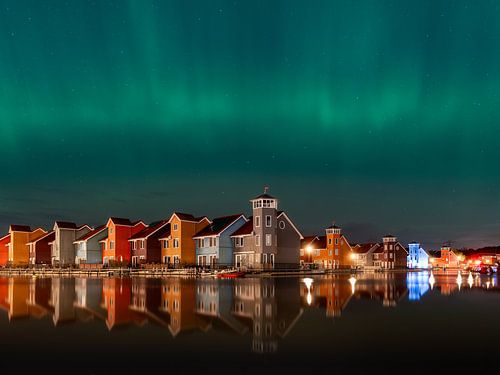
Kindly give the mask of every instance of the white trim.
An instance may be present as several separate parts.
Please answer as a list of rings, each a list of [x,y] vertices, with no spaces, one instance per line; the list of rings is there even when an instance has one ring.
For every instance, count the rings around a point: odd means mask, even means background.
[[[191,238],[195,239],[199,239],[207,237],[214,237],[214,236],[218,237],[228,229],[242,217],[245,221],[245,223],[248,222],[247,218],[243,215],[245,214],[241,214],[232,222],[225,227],[217,234],[213,234],[202,236],[196,236],[196,235]]]
[[[142,237],[132,238],[128,239],[129,243],[130,241],[141,240],[145,240],[149,238],[149,236],[150,236],[158,231],[168,224],[171,224],[168,222],[166,222],[158,228],[146,236]],[[147,226],[147,227],[142,230],[145,230],[147,228],[149,228],[149,226]]]
[[[55,232],[53,231],[49,231],[51,232],[48,232],[44,235],[32,241],[27,243],[27,245],[32,244],[34,244],[39,241],[43,239],[49,235]],[[3,236],[5,237],[0,238],[0,240],[2,240],[6,237],[8,236]],[[10,237],[10,234],[9,235]]]
[[[200,223],[204,220],[206,219],[209,223],[212,223],[208,217],[203,215],[199,221],[193,220],[184,220],[179,217],[175,211],[171,216],[167,223],[170,223],[175,215],[179,221],[180,221],[196,223]]]
[[[287,216],[285,212],[281,212],[277,217],[278,218],[284,215],[285,217],[296,232],[299,234],[300,238],[300,239],[304,239],[304,237],[301,233],[293,223],[289,217]]]

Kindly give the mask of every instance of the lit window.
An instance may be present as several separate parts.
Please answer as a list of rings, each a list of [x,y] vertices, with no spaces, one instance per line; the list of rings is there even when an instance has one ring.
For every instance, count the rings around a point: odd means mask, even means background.
[[[272,225],[272,219],[271,215],[266,215],[266,227],[271,227]]]
[[[260,216],[256,216],[255,219],[255,227],[260,227]]]
[[[270,234],[266,234],[266,246],[271,246],[272,244],[272,235]]]
[[[257,235],[255,237],[255,244],[256,246],[260,246],[260,237],[261,236]]]

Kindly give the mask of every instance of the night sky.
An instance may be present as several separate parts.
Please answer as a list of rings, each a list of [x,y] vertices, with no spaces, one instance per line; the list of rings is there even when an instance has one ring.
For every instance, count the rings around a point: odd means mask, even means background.
[[[468,1],[332,1],[253,0],[243,1],[190,1],[116,0],[74,1],[0,0],[0,230],[6,231],[9,223],[51,226],[54,219],[100,224],[110,215],[150,221],[170,216],[172,210],[212,216],[251,211],[248,199],[260,193],[266,184],[306,235],[321,231],[335,220],[353,242],[376,240],[390,231],[404,241],[417,240],[431,249],[450,239],[456,247],[500,244],[500,110],[500,1]]]

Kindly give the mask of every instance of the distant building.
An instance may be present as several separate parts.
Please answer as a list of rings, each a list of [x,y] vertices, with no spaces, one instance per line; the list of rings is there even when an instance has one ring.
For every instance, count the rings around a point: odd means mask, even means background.
[[[264,194],[258,196],[250,201],[252,205],[253,213],[252,219],[232,234],[234,249],[234,264],[239,267],[263,269],[286,268],[298,268],[300,263],[300,242],[303,237],[301,233],[287,215],[282,211],[278,211],[278,200],[270,195],[265,190]]]
[[[132,266],[136,267],[142,264],[151,263],[161,263],[161,244],[159,239],[166,235],[170,235],[171,230],[171,226],[168,220],[162,220],[153,223],[139,232],[135,234],[129,239],[131,255]]]
[[[51,265],[51,244],[55,239],[55,231],[51,231],[43,235],[35,239],[35,240],[28,243],[29,251],[29,261],[30,265]]]
[[[0,267],[4,267],[7,265],[8,261],[9,246],[10,240],[10,233],[9,233],[0,238]]]
[[[399,242],[398,242],[396,237],[392,235],[385,235],[382,243],[366,243],[354,245],[352,247],[352,261],[354,266],[358,268],[372,267],[382,269],[386,269],[405,268],[407,264],[407,260],[408,252],[404,246]]]
[[[40,237],[45,235],[47,232],[41,228],[33,230],[28,226],[22,225],[11,225],[9,229],[10,239],[8,246],[8,264],[15,266],[27,266],[29,263],[29,248],[28,243],[35,240]]]
[[[51,255],[52,261],[52,265],[62,266],[75,265],[75,248],[74,241],[92,230],[93,228],[87,225],[82,225],[78,226],[72,222],[56,221],[53,228],[55,235],[54,241],[52,243]]]
[[[324,236],[312,236],[304,238],[301,242],[300,258],[301,264],[308,263],[313,263],[322,268],[327,269],[350,268],[352,265],[352,249],[347,239],[342,233],[341,228],[335,225],[333,225],[325,229],[326,235]]]
[[[108,237],[108,229],[106,225],[102,225],[76,239],[77,240],[73,242],[76,248],[75,259],[75,264],[103,264],[102,246],[100,242]]]
[[[410,269],[425,269],[429,268],[429,254],[421,247],[419,243],[415,242],[409,243],[409,252],[407,260],[407,267]]]
[[[142,221],[131,222],[129,219],[112,217],[108,219],[106,226],[108,230],[108,237],[100,241],[103,245],[102,253],[103,255],[103,264],[107,265],[111,263],[127,264],[127,265],[131,263],[131,254],[130,245],[128,241],[132,236],[146,228],[148,226]]]
[[[197,265],[202,266],[208,266],[215,267],[216,265],[229,266],[233,265],[233,243],[231,239],[231,234],[248,222],[243,214],[237,214],[213,219],[210,224],[197,233],[193,238],[195,240]]]
[[[456,252],[452,249],[450,245],[446,244],[441,247],[440,254],[440,258],[430,258],[430,263],[432,267],[443,268],[460,268],[460,258]]]
[[[194,235],[209,225],[210,221],[206,216],[198,217],[186,213],[174,212],[168,221],[170,225],[170,233],[158,238],[161,242],[161,250],[162,262],[170,267],[178,267],[196,264],[196,255],[195,242],[193,238]]]

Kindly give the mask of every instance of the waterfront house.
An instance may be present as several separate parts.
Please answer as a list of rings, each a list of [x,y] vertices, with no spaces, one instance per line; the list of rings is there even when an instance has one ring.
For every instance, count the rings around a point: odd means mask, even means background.
[[[7,265],[8,261],[8,252],[10,240],[10,233],[9,233],[0,238],[0,267],[4,267]]]
[[[387,235],[383,237],[383,242],[379,246],[373,253],[373,263],[374,267],[385,269],[406,268],[407,264],[408,251],[406,249],[402,244],[398,242],[396,237],[392,235]]]
[[[27,266],[29,263],[29,250],[28,243],[48,233],[40,227],[32,231],[29,226],[21,225],[11,225],[9,229],[10,239],[8,246],[8,264],[14,266]]]
[[[210,224],[210,220],[206,217],[195,217],[190,214],[174,212],[169,219],[170,229],[170,234],[163,236],[159,239],[161,243],[161,247],[162,263],[174,267],[196,265],[196,254],[195,243],[193,236]]]
[[[429,268],[429,254],[421,247],[419,243],[415,242],[411,242],[408,247],[409,251],[407,262],[407,267],[410,269],[425,269]]]
[[[132,266],[136,267],[142,264],[149,263],[161,263],[161,244],[159,239],[170,234],[170,223],[166,220],[162,220],[153,223],[139,232],[135,234],[129,239],[131,255],[131,260]]]
[[[460,268],[460,258],[458,254],[453,250],[449,244],[444,244],[441,248],[440,253],[440,257],[436,257],[430,258],[430,262],[432,267],[443,268]]]
[[[380,247],[380,243],[362,243],[353,245],[352,250],[352,263],[354,267],[358,268],[373,267],[373,257],[374,251]]]
[[[43,235],[28,243],[29,251],[29,265],[51,265],[51,244],[55,239],[55,231],[51,231]]]
[[[233,245],[231,235],[248,221],[243,214],[237,214],[213,219],[210,224],[197,233],[193,238],[195,241],[197,265],[215,267],[216,265],[225,266],[229,266],[233,264]]]
[[[129,219],[112,217],[108,219],[106,226],[108,230],[108,236],[100,241],[103,247],[102,251],[103,259],[103,264],[108,265],[113,265],[117,264],[122,265],[129,265],[131,262],[131,256],[130,245],[128,241],[132,236],[146,228],[148,226],[142,221],[131,222]]]
[[[284,211],[278,211],[278,200],[267,194],[267,188],[264,194],[258,196],[250,201],[252,206],[252,220],[250,220],[232,234],[234,250],[234,264],[238,267],[261,269],[288,268],[298,268],[300,264],[300,242],[303,238],[301,233],[290,219]]]
[[[104,224],[92,230],[80,237],[75,240],[74,243],[76,249],[75,252],[75,264],[79,265],[88,264],[102,264],[102,246],[100,242],[101,241],[108,237],[108,229]]]
[[[79,226],[72,222],[56,221],[53,228],[55,235],[54,241],[52,243],[51,255],[52,259],[52,266],[69,266],[75,264],[75,248],[74,241],[92,230],[92,228],[85,224]]]
[[[315,264],[321,268],[328,269],[351,268],[352,264],[353,264],[351,255],[353,254],[351,246],[346,238],[342,233],[341,228],[335,225],[333,225],[325,229],[326,235],[324,236],[318,236],[308,237],[302,240],[300,253],[301,257],[301,264],[306,262]]]

